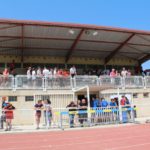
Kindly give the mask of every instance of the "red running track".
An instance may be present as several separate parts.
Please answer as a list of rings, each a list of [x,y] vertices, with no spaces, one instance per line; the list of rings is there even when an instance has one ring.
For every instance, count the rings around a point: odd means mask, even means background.
[[[150,127],[149,123],[144,125],[136,125],[119,127],[105,128],[100,128],[81,130],[62,131],[46,132],[34,133],[4,134],[0,134],[0,150],[87,150],[140,150],[150,150]]]

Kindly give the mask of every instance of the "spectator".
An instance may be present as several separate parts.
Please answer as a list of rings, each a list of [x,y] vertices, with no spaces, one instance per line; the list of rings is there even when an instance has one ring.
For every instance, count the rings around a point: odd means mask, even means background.
[[[44,113],[45,121],[47,129],[49,129],[51,124],[52,118],[52,111],[51,102],[48,98],[47,100],[44,100]]]
[[[123,95],[120,102],[121,106],[125,106],[126,104],[126,99],[124,95]]]
[[[32,71],[30,66],[27,71],[27,79],[30,80],[31,80],[32,75]]]
[[[108,106],[108,102],[103,98],[102,97],[101,105],[102,109],[103,107],[107,107]]]
[[[75,101],[71,101],[69,105],[68,104],[66,108],[69,108],[69,113],[70,123],[70,127],[73,128],[74,126],[74,122],[75,112],[77,109],[77,105],[73,102]]]
[[[37,72],[37,77],[40,78],[42,77],[42,72],[40,67],[38,67]]]
[[[6,127],[5,131],[10,131],[12,128],[12,119],[14,118],[13,111],[15,108],[12,104],[7,101],[9,100],[5,100],[5,103],[4,101],[2,108],[3,106],[3,110],[5,114],[6,122]]]
[[[79,121],[81,125],[81,127],[83,127],[83,123],[87,121],[87,104],[88,106],[86,99],[82,99],[80,103],[79,110],[80,110],[79,113]]]
[[[14,74],[15,64],[15,60],[12,60],[12,61],[9,66],[10,74]]]
[[[0,122],[1,127],[0,128],[3,129],[4,127],[4,122],[6,122],[6,116],[4,111],[2,111],[1,119],[0,118],[1,124]],[[2,107],[1,105],[2,110],[3,110],[3,109],[6,105],[6,97],[2,97]]]
[[[35,118],[36,116],[36,127],[37,125],[36,129],[41,129],[39,127],[41,116],[41,111],[43,107],[42,100],[38,100],[37,105],[36,103],[34,107],[36,111]]]
[[[72,66],[70,69],[70,74],[72,78],[77,74],[75,66]]]
[[[131,76],[131,72],[128,68],[127,72],[127,76]]]
[[[111,99],[111,101],[109,105],[112,107],[116,107],[117,105],[115,101],[115,99]]]
[[[116,77],[116,73],[115,69],[112,69],[111,73],[110,71],[110,77]]]
[[[93,96],[91,106],[92,108],[96,108],[99,107],[100,103],[99,105],[100,101],[98,98],[94,98]]]
[[[49,70],[45,67],[44,66],[43,72],[43,76],[46,78],[50,77],[49,76]]]
[[[124,77],[128,76],[127,75],[127,71],[124,66],[121,72],[121,76]]]
[[[114,99],[117,105],[118,106],[119,106],[118,97],[115,97]]]
[[[32,81],[34,82],[36,78],[36,72],[34,68],[32,70]]]
[[[5,68],[3,72],[4,79],[5,83],[7,81],[9,76],[9,72],[7,68]]]

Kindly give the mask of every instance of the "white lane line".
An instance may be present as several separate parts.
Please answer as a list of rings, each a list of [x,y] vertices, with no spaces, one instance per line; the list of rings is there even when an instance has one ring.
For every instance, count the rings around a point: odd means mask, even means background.
[[[116,150],[127,149],[135,147],[143,146],[148,145],[150,145],[150,142],[148,143],[137,144],[126,146],[114,147],[115,148],[105,149],[108,150]],[[150,148],[149,147],[149,149],[150,149]]]

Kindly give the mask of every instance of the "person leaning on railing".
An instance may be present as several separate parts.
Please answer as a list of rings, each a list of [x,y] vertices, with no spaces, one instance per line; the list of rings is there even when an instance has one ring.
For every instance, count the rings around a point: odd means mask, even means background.
[[[88,107],[87,100],[86,99],[82,99],[79,105],[79,121],[81,125],[81,127],[85,126],[82,124],[85,122],[87,122],[87,116],[88,118],[87,113],[87,105]]]
[[[74,126],[74,118],[77,110],[77,106],[74,101],[71,101],[69,105],[66,106],[67,109],[68,107],[69,112],[70,126],[70,128],[73,128]]]

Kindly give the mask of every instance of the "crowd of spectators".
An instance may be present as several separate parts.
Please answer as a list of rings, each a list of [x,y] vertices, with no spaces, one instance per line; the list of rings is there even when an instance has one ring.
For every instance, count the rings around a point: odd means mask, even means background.
[[[90,106],[91,110],[95,110],[96,112],[92,113],[91,116],[91,121],[92,123],[97,123],[97,121],[101,119],[102,116],[104,120],[105,116],[106,118],[111,120],[111,119],[115,117],[119,119],[119,115],[118,113],[118,117],[116,113],[107,112],[109,113],[102,113],[96,111],[100,110],[105,110],[106,108],[111,109],[115,108],[119,110],[119,101],[120,101],[120,105],[124,108],[131,108],[130,101],[126,96],[122,95],[121,99],[119,100],[118,101],[118,97],[113,98],[112,97],[110,101],[106,100],[103,96],[102,98],[94,97],[90,100]],[[76,102],[72,101],[66,106],[68,109],[70,113],[69,114],[70,122],[70,126],[71,128],[74,127],[75,116],[77,111],[78,111],[78,119],[77,119],[81,126],[82,128],[84,125],[84,123],[88,121],[88,112],[87,114],[88,106],[88,102],[86,98],[82,98],[84,99],[79,100]],[[131,118],[130,110],[128,110],[128,117]],[[95,121],[96,119],[96,122]]]

